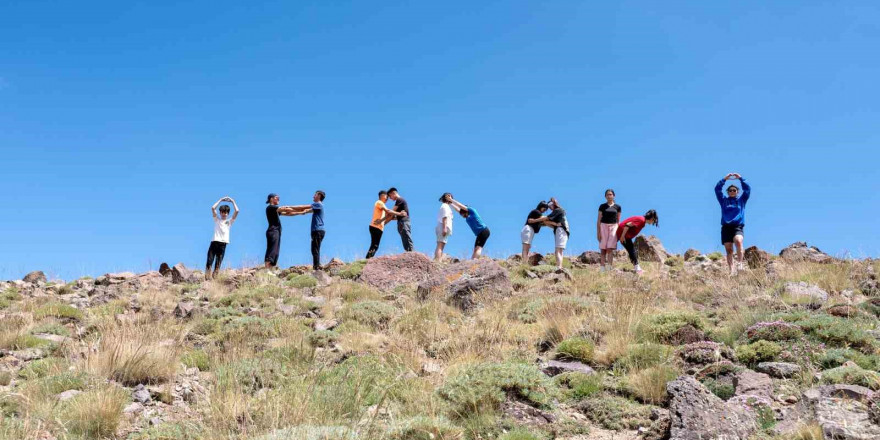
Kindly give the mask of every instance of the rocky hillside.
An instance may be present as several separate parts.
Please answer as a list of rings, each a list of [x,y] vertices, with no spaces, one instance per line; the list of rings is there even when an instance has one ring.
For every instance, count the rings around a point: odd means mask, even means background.
[[[325,272],[312,273],[306,266],[274,271],[252,269],[228,270],[212,282],[180,265],[142,274],[120,273],[63,282],[34,271],[22,280],[0,282],[0,439],[323,439],[396,440],[500,439],[880,439],[880,332],[877,327],[880,304],[877,261],[840,261],[800,242],[773,256],[752,247],[748,253],[749,270],[727,277],[721,255],[669,255],[655,238],[638,241],[646,272],[640,277],[624,269],[600,274],[594,253],[584,253],[556,271],[551,257],[534,255],[525,263],[512,259],[434,263],[422,254],[410,253],[347,263],[332,261]]]

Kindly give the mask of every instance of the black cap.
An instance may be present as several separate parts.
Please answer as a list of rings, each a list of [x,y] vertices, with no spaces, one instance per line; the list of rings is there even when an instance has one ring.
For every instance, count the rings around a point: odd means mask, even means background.
[[[267,204],[270,203],[271,199],[275,197],[278,197],[278,195],[274,193],[270,193],[267,197],[267,201],[266,202]]]

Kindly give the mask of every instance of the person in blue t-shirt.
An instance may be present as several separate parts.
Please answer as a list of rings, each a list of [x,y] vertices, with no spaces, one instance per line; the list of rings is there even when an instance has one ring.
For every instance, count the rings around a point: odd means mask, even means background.
[[[722,215],[721,241],[725,248],[727,256],[727,261],[731,276],[738,270],[744,269],[744,256],[743,247],[745,222],[744,217],[746,204],[749,199],[751,191],[750,185],[737,173],[729,173],[715,185],[716,197],[721,207]],[[732,185],[727,187],[727,197],[723,194],[722,189],[726,180],[739,179],[742,185],[742,195],[739,195],[739,187]],[[734,245],[736,249],[736,267],[734,263]]]
[[[321,270],[320,257],[320,248],[325,235],[323,202],[325,198],[325,191],[317,190],[313,196],[313,203],[309,205],[300,205],[292,207],[295,209],[302,209],[302,214],[312,213],[311,225],[310,229],[311,233],[311,252],[313,259],[313,270]]]
[[[476,210],[461,203],[453,199],[449,195],[447,202],[458,210],[460,214],[464,217],[466,222],[476,236],[472,259],[480,258],[482,250],[486,243],[490,235],[490,231]]]

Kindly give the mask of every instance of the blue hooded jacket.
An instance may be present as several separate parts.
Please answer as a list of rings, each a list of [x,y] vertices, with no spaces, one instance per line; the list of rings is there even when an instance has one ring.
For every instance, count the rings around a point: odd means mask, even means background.
[[[721,225],[745,225],[744,217],[745,213],[745,207],[750,195],[751,190],[750,186],[744,179],[740,178],[742,186],[742,194],[738,197],[728,197],[723,194],[722,189],[726,179],[721,179],[715,187],[715,193],[722,210],[722,214]]]

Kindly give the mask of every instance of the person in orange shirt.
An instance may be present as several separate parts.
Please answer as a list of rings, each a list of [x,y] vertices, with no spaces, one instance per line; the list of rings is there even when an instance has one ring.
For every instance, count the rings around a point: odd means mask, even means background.
[[[386,207],[385,203],[387,199],[387,192],[383,190],[378,193],[378,199],[374,205],[372,219],[369,228],[371,239],[370,247],[365,257],[369,259],[373,257],[377,251],[383,234],[389,209]]]

